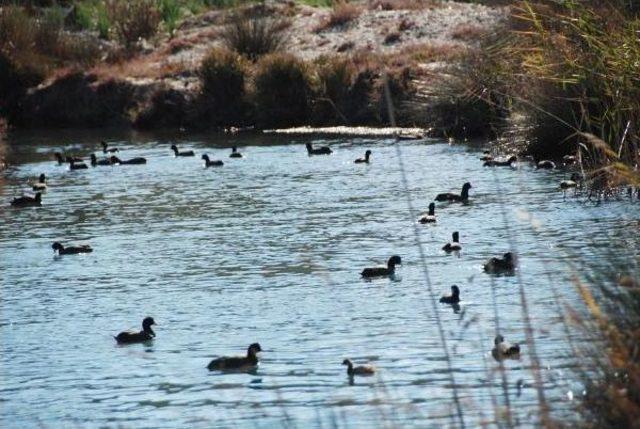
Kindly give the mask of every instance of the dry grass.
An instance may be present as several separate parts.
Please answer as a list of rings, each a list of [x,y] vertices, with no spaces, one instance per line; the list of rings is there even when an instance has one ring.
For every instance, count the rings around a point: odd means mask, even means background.
[[[227,24],[223,30],[221,36],[224,44],[228,49],[236,52],[254,61],[264,55],[276,52],[283,47],[287,39],[287,35],[285,31],[290,25],[289,19],[276,18],[260,14],[256,14],[242,13],[238,12],[231,15]]]
[[[312,92],[311,81],[311,71],[308,64],[290,54],[270,54],[260,59],[256,66],[254,82],[255,88],[254,100],[258,124],[263,127],[272,127],[289,126],[303,124],[308,121],[310,112]]]
[[[382,10],[386,11],[395,10],[419,10],[439,8],[442,7],[442,2],[435,0],[376,0],[369,3],[368,7],[372,10]]]
[[[334,3],[331,11],[327,18],[326,16],[315,29],[316,32],[324,31],[329,29],[346,26],[359,17],[363,10],[358,6],[354,5],[343,0],[339,0]]]
[[[161,22],[161,15],[154,0],[133,0],[129,1],[115,0],[107,0],[106,5],[107,14],[116,34],[121,42],[127,47],[131,47],[136,43],[142,39],[147,39],[155,35]]]
[[[118,80],[137,79],[153,80],[175,76],[191,69],[192,65],[183,62],[171,61],[167,61],[165,56],[162,53],[159,52],[148,55],[144,55],[131,58],[125,61],[109,64],[101,64],[92,68],[89,72],[97,76],[101,80],[114,79]]]
[[[403,18],[398,25],[398,31],[400,32],[404,32],[411,29],[415,27],[415,22],[412,21],[405,18]]]
[[[481,26],[473,24],[460,24],[453,28],[451,32],[451,37],[455,40],[468,41],[477,41],[486,35],[487,30]]]
[[[247,104],[245,99],[248,70],[249,65],[246,59],[237,53],[221,48],[211,50],[202,62],[198,73],[201,84],[200,103],[205,118],[209,123],[221,126],[236,125],[243,123]]]
[[[461,44],[446,42],[440,43],[424,43],[409,45],[402,48],[398,56],[405,56],[410,58],[414,61],[425,63],[430,62],[447,62],[454,63],[462,60],[468,58],[469,52],[469,48]]]

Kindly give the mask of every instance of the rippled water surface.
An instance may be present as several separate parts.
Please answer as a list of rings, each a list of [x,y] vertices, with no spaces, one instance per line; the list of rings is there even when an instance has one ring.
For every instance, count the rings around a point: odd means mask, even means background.
[[[441,319],[465,422],[471,427],[493,417],[492,404],[505,401],[490,351],[497,326],[508,339],[525,341],[519,279],[526,294],[547,398],[558,415],[574,413],[569,391],[578,393],[567,334],[579,345],[583,332],[561,323],[558,312],[565,303],[581,308],[567,261],[577,269],[598,263],[601,250],[636,238],[640,216],[636,203],[613,202],[598,206],[567,197],[555,190],[564,173],[536,171],[524,165],[519,170],[482,168],[477,148],[434,140],[400,143],[409,189],[404,185],[393,140],[336,139],[313,142],[332,146],[334,155],[308,158],[301,139],[246,136],[216,136],[172,139],[135,136],[109,139],[121,149],[120,158],[147,157],[148,165],[103,167],[74,172],[51,161],[53,152],[64,148],[85,156],[97,148],[98,136],[67,137],[44,134],[12,137],[18,165],[7,172],[0,188],[1,361],[0,366],[0,427],[140,427],[151,428],[270,427],[383,426],[422,427],[454,424],[453,390],[436,321]],[[524,344],[521,360],[505,361],[509,398],[519,422],[535,421],[539,413],[531,366],[531,351]],[[470,205],[437,204],[438,225],[418,226],[433,290],[429,290],[414,233],[415,217],[408,212],[407,195],[421,212],[438,192],[458,190],[465,180],[473,183]],[[205,367],[214,356],[241,354],[256,340],[264,349],[259,370],[253,374],[210,374]],[[482,272],[483,261],[512,247],[520,254],[521,276],[492,278]],[[8,203],[42,172],[50,178],[42,208],[12,209]],[[157,339],[148,345],[117,346],[112,336],[125,329],[136,328],[147,314],[155,317]],[[403,256],[397,279],[361,280],[361,268],[384,263],[392,253]],[[376,365],[379,375],[350,383],[340,362],[346,357]],[[94,254],[54,257],[50,244],[54,241],[92,244]],[[460,312],[431,301],[458,283],[463,299]],[[450,256],[440,250],[458,229],[464,251]],[[226,162],[223,168],[205,169],[199,156],[205,152]],[[196,150],[196,158],[173,158],[169,144]],[[370,166],[352,163],[367,148],[374,152]],[[227,158],[233,143],[246,155],[242,160]],[[629,246],[637,254],[638,241]]]

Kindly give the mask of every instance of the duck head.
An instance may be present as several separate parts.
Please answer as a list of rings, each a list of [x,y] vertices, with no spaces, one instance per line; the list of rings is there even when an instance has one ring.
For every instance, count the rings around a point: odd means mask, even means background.
[[[371,155],[372,154],[371,150],[367,150],[365,153],[365,158],[368,159]]]
[[[44,173],[43,173],[41,174],[40,174],[39,178],[39,182],[41,183],[45,183],[46,179],[46,177]]]
[[[514,261],[514,256],[512,252],[508,252],[504,254],[503,257],[506,262],[511,263]]]
[[[233,146],[235,147],[232,147],[232,153],[236,153],[237,151],[237,147]]]
[[[467,191],[472,188],[472,186],[470,182],[467,182],[463,184],[463,191]]]
[[[247,354],[249,356],[256,356],[257,354],[258,353],[262,351],[261,347],[259,343],[253,343],[248,347]]]
[[[457,285],[453,285],[452,287],[451,285],[451,290],[453,298],[454,297],[459,297],[460,292],[458,287]]]
[[[435,211],[435,202],[434,204],[433,202],[429,204],[428,209],[428,214],[431,216],[433,216]]]
[[[178,149],[175,144],[174,144],[170,146],[170,149],[176,153],[176,154],[178,153]]]
[[[511,155],[507,160],[511,163],[513,163],[517,161],[517,156],[515,155]]]
[[[106,149],[108,145],[107,144],[105,141],[101,141],[101,146],[102,144],[103,149]]]
[[[402,265],[401,257],[397,255],[393,255],[395,256],[390,257],[387,264],[388,268],[393,269],[394,269],[396,265]]]
[[[151,328],[151,325],[155,325],[156,324],[153,318],[151,317],[146,317],[143,321],[142,323],[143,331],[146,332],[153,334],[155,337],[155,334]]]
[[[90,157],[91,164],[94,165],[97,163],[97,158],[95,154],[91,154]]]
[[[500,334],[496,336],[494,340],[494,343],[496,346],[504,342],[504,337]]]
[[[313,149],[312,144],[310,143],[306,143],[305,145],[307,150],[310,151]]]
[[[459,241],[459,232],[457,231],[452,233],[452,238],[453,242],[458,243]]]
[[[59,164],[63,164],[64,162],[64,160],[61,153],[57,152],[55,152],[54,155],[56,157],[57,161]]]
[[[351,367],[352,365],[352,361],[351,363],[350,359],[344,359],[342,363],[342,365],[347,365],[345,366]]]
[[[52,249],[53,249],[55,253],[55,251],[59,251],[64,249],[64,247],[61,243],[57,242],[54,242],[52,245]]]
[[[203,154],[201,157],[202,160],[209,161],[209,156],[207,154]]]

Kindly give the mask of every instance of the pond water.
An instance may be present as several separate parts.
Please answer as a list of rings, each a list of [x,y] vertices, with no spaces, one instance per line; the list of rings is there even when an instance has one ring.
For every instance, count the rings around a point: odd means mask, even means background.
[[[394,140],[350,138],[311,141],[332,146],[333,155],[307,157],[303,138],[270,136],[155,136],[78,133],[74,136],[42,132],[9,136],[16,166],[6,172],[0,191],[0,257],[1,297],[0,426],[181,428],[248,427],[424,427],[457,425],[454,386],[467,427],[493,421],[493,404],[505,404],[499,366],[490,353],[497,326],[509,341],[526,341],[520,286],[526,294],[545,397],[557,417],[574,417],[580,389],[573,370],[576,363],[570,344],[579,345],[588,335],[559,317],[565,304],[580,310],[583,306],[570,276],[600,262],[601,252],[618,248],[621,239],[637,259],[640,215],[636,204],[620,201],[598,205],[563,196],[556,186],[567,175],[561,172],[483,168],[478,147],[432,140],[400,142],[408,188],[404,184]],[[521,360],[504,361],[507,392],[516,423],[533,424],[540,415],[529,346],[523,343]],[[52,161],[52,153],[63,148],[87,157],[104,137],[120,149],[120,158],[147,157],[147,165],[102,167],[73,171]],[[465,180],[473,183],[469,205],[437,203],[438,224],[416,228],[426,256],[430,283],[426,279],[415,234],[416,216],[408,211],[408,194],[418,211],[424,211],[437,192],[458,191]],[[241,354],[255,341],[263,347],[259,369],[253,374],[222,374],[205,369],[212,357]],[[483,261],[508,251],[513,245],[520,257],[520,276],[492,277],[482,272]],[[8,204],[42,173],[47,174],[49,186],[41,208],[13,209]],[[112,336],[125,329],[137,329],[146,315],[155,317],[157,338],[149,344],[117,346]],[[404,261],[395,279],[362,280],[359,274],[363,267],[382,264],[395,253]],[[350,383],[341,362],[345,358],[377,366],[377,375]],[[54,257],[51,243],[90,243],[93,254]],[[461,286],[461,311],[431,302],[455,284]],[[464,250],[451,256],[440,250],[457,229]],[[436,321],[441,320],[455,380],[452,385]],[[173,158],[171,143],[197,152],[196,158]],[[225,161],[223,168],[202,168],[201,153]],[[367,149],[373,152],[370,166],[352,163]],[[228,158],[232,144],[246,155],[242,160]]]

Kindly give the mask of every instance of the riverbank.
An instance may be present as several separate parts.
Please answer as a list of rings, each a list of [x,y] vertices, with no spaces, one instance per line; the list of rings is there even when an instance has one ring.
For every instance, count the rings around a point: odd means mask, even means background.
[[[362,125],[379,126],[388,124],[388,117],[383,99],[383,76],[388,76],[399,125],[431,127],[434,118],[423,114],[426,106],[438,103],[428,95],[450,78],[447,69],[470,51],[478,48],[481,36],[495,31],[506,16],[506,8],[454,2],[417,2],[388,1],[357,3],[329,8],[289,2],[270,2],[263,4],[249,4],[233,9],[212,9],[187,17],[170,33],[160,33],[126,49],[113,41],[101,41],[95,32],[63,30],[68,36],[94,40],[100,52],[89,67],[70,62],[51,71],[35,86],[24,88],[3,111],[14,127],[94,127],[115,126],[145,128],[172,127],[199,129],[234,126],[283,127],[302,125]],[[245,52],[248,48],[232,41],[234,28],[236,37],[249,37],[258,30],[262,39],[277,39],[278,45],[259,53]],[[231,67],[240,80],[234,87],[227,72]],[[443,135],[447,129],[435,131]]]

